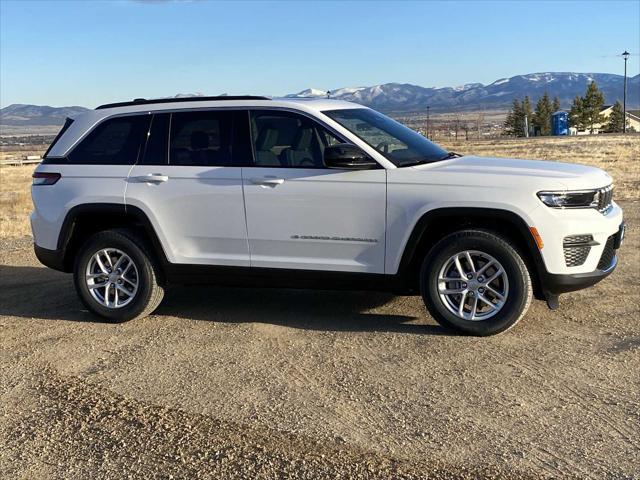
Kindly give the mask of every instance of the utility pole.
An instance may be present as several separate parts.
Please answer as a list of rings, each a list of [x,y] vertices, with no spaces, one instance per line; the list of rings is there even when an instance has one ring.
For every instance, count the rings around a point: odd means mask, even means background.
[[[430,106],[427,106],[427,138],[430,138]]]
[[[626,126],[627,122],[626,113],[626,106],[627,84],[627,61],[630,55],[628,51],[625,50],[622,55],[624,62],[624,80],[623,103],[623,133],[626,133]]]

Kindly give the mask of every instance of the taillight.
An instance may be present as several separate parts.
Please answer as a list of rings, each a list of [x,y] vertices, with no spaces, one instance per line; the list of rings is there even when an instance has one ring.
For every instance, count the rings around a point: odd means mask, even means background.
[[[32,186],[41,185],[52,185],[56,183],[61,177],[61,173],[43,172],[34,172],[32,176]]]

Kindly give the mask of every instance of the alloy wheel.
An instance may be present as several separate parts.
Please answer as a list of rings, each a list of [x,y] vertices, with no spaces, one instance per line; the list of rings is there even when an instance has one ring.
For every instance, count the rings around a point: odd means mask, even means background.
[[[480,321],[488,319],[497,314],[504,306],[509,293],[509,283],[505,270],[498,260],[484,252],[473,250],[465,250],[450,257],[443,265],[438,275],[438,293],[441,301],[448,310],[459,318],[470,321]]]
[[[139,276],[137,267],[129,255],[116,248],[104,248],[93,254],[87,265],[85,276],[86,285],[93,299],[97,301],[102,306],[113,309],[121,308],[127,305],[134,299],[139,287]]]

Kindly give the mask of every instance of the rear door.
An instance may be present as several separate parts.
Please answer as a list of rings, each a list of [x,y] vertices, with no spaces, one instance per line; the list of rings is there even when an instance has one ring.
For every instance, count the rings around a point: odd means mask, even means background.
[[[251,113],[251,128],[255,162],[253,166],[243,168],[243,176],[251,263],[253,267],[285,268],[313,270],[384,273],[386,180],[386,171],[382,169],[355,171],[330,169],[324,168],[323,151],[327,144],[344,142],[317,121],[298,113],[280,110],[256,110]]]
[[[236,139],[248,122],[237,120],[248,113],[220,109],[155,114],[152,119],[145,151],[141,161],[132,168],[127,184],[126,203],[142,209],[154,226],[168,258],[171,263],[246,266],[250,266],[242,187],[241,165],[249,161],[251,154],[248,144],[238,145]]]

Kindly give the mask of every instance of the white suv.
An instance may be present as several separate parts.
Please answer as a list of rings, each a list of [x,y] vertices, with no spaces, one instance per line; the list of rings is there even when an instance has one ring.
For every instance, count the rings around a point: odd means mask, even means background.
[[[124,321],[149,314],[160,304],[165,287],[173,282],[387,290],[404,294],[420,293],[431,315],[441,324],[469,334],[490,335],[509,329],[525,314],[533,295],[556,308],[559,294],[595,284],[613,271],[624,232],[621,210],[614,201],[611,176],[596,168],[565,163],[462,156],[443,150],[419,134],[373,110],[351,103],[326,99],[271,99],[260,97],[209,97],[171,100],[140,100],[103,106],[68,120],[33,175],[32,195],[35,209],[31,217],[36,253],[43,265],[74,274],[76,290],[87,308],[110,321]]]

